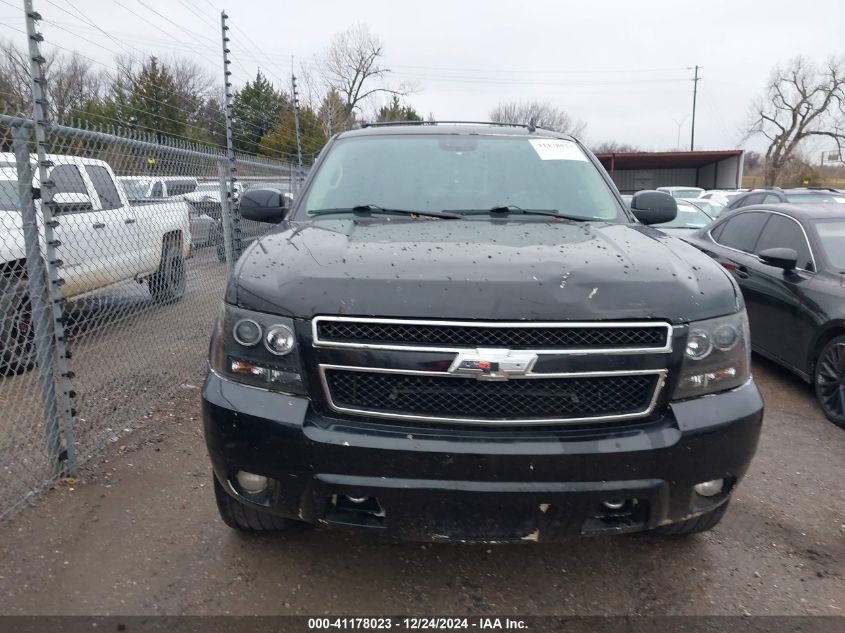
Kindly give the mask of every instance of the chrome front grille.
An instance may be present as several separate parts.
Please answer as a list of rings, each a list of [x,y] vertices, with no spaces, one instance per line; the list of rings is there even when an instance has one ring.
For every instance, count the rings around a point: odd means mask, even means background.
[[[508,323],[492,322],[466,322],[384,319],[363,319],[348,317],[316,317],[313,322],[314,345],[384,348],[414,348],[447,351],[485,347],[520,349],[536,349],[559,352],[617,351],[628,352],[668,351],[672,327],[662,322],[631,322],[543,323],[521,322]]]
[[[533,425],[590,423],[642,419],[654,412],[667,376],[668,354],[672,348],[672,326],[664,322],[521,323],[436,321],[342,317],[316,317],[312,323],[312,333],[324,395],[329,408],[338,413],[388,419],[462,424]],[[624,362],[607,358],[617,355],[625,356]],[[662,354],[665,362],[654,359]]]
[[[558,422],[564,419],[569,422],[592,419],[598,416],[626,417],[639,414],[648,408],[662,378],[656,373],[606,376],[578,375],[485,382],[470,378],[434,375],[387,373],[348,368],[326,368],[324,372],[326,386],[336,409],[347,411],[366,411],[392,417],[481,423],[519,421],[536,424]]]

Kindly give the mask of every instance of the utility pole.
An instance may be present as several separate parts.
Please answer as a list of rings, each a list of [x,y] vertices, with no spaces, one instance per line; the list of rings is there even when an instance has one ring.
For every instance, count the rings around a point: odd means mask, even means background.
[[[694,81],[693,102],[692,111],[691,132],[690,151],[694,151],[695,131],[695,118],[696,112],[697,90],[697,86],[699,79],[699,72],[700,66],[696,65],[694,68],[694,76],[693,83]]]
[[[295,75],[293,73],[293,67],[292,69],[291,78],[293,103],[295,122],[295,128],[297,148],[297,163],[301,171],[303,165],[300,129],[299,114],[299,102]]]

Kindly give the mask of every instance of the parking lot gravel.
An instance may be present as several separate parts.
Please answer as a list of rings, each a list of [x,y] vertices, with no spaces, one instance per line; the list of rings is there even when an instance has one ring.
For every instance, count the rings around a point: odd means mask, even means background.
[[[79,480],[64,481],[0,527],[0,614],[435,614],[572,615],[845,614],[845,432],[826,421],[815,406],[810,388],[775,366],[757,358],[754,370],[768,407],[759,451],[723,522],[710,533],[680,539],[643,535],[591,538],[557,544],[487,545],[396,543],[367,534],[305,529],[278,535],[247,536],[231,531],[219,520],[214,505],[209,465],[201,433],[198,384],[188,384],[85,467]]]

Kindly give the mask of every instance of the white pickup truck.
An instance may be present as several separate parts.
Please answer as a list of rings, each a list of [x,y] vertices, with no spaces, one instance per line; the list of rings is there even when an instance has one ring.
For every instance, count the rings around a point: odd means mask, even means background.
[[[61,261],[62,295],[67,299],[120,281],[133,280],[147,283],[153,299],[161,303],[171,303],[182,299],[186,285],[185,259],[190,255],[191,242],[188,204],[184,200],[172,199],[149,203],[130,204],[123,187],[118,184],[109,165],[102,161],[79,157],[51,155],[49,177],[55,184],[53,199],[58,226],[54,228],[54,236],[60,243],[57,249]],[[0,153],[0,374],[30,368],[34,358],[30,308],[26,275],[25,247],[14,154]],[[39,212],[39,230],[43,247],[44,233]],[[39,187],[36,169],[33,187]]]
[[[135,176],[121,176],[116,178],[121,184],[131,202],[143,200],[167,198],[187,194],[196,190],[199,183],[196,177],[163,176],[157,177]]]

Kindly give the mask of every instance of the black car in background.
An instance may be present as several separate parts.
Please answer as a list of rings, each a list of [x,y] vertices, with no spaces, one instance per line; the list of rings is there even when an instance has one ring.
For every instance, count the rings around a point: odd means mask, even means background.
[[[835,189],[821,188],[797,188],[783,189],[776,187],[761,189],[756,189],[733,199],[727,207],[726,211],[762,204],[780,204],[784,203],[801,204],[845,204],[845,194]]]
[[[777,204],[740,209],[685,239],[715,259],[735,276],[743,292],[751,328],[752,350],[785,366],[815,386],[816,396],[826,416],[837,425],[845,427],[845,205],[837,204],[801,205]]]

